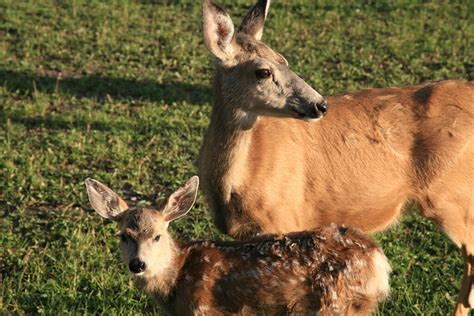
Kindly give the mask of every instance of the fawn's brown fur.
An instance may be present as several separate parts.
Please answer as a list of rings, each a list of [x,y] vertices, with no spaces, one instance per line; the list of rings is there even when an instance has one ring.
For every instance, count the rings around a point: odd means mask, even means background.
[[[146,292],[151,295],[171,313],[178,315],[285,315],[292,314],[311,315],[368,315],[388,294],[389,288],[388,281],[390,267],[382,251],[368,238],[349,228],[333,225],[318,229],[281,235],[263,235],[247,241],[226,242],[218,241],[196,241],[182,244],[174,241],[166,230],[169,222],[186,214],[194,203],[197,187],[197,177],[194,177],[182,188],[170,196],[167,204],[160,211],[143,208],[128,208],[125,202],[103,184],[91,179],[85,180],[92,205],[101,216],[118,221],[122,237],[121,246],[123,259],[133,273],[138,284]]]

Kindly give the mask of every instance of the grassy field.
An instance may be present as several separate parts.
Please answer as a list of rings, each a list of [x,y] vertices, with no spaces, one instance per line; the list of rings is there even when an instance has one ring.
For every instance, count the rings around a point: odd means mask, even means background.
[[[133,314],[157,311],[148,297],[135,289],[119,259],[115,224],[98,217],[89,207],[83,182],[86,177],[100,179],[129,199],[135,198],[139,203],[154,204],[196,172],[195,162],[204,131],[209,121],[211,95],[209,85],[212,72],[212,60],[202,41],[200,1],[159,0],[155,1],[36,1],[0,0],[0,244],[2,288],[0,314]],[[264,40],[287,57],[293,69],[324,95],[362,88],[404,85],[448,78],[474,78],[474,1],[364,1],[348,5],[344,1],[312,0],[274,1],[269,15]],[[391,280],[393,291],[389,300],[380,307],[379,315],[447,315],[453,308],[462,275],[462,262],[457,249],[430,223],[410,214],[399,224],[376,238],[386,251],[394,270]],[[184,239],[218,237],[201,195],[191,215],[173,224],[173,232]],[[241,18],[251,4],[251,0],[221,1],[234,17]]]

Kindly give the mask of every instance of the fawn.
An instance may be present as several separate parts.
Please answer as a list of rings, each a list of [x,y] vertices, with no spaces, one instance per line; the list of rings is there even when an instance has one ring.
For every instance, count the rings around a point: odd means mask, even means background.
[[[173,240],[167,230],[169,223],[187,214],[195,202],[199,180],[195,175],[186,184],[171,195],[159,211],[142,207],[132,208],[110,189],[96,180],[89,179],[85,181],[90,202],[95,211],[103,217],[117,221],[120,229],[122,257],[140,287],[165,307],[169,313],[179,315],[213,315],[234,314],[238,315],[267,314],[277,314],[366,315],[389,294],[388,280],[391,269],[383,252],[368,238],[349,228],[333,225],[308,231],[290,233],[285,235],[262,235],[247,241],[194,241],[187,243],[179,243]]]

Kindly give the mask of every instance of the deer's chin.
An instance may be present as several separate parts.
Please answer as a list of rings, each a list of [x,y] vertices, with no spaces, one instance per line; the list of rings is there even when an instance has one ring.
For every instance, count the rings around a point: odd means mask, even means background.
[[[135,277],[140,277],[144,276],[145,272],[144,270],[143,272],[135,273],[131,272],[132,276]]]
[[[320,119],[325,115],[319,111],[315,109],[314,111],[303,111],[301,110],[297,107],[290,107],[291,111],[292,111],[293,117],[303,120],[307,122],[312,122],[320,120]]]
[[[303,117],[303,119],[305,122],[309,122],[310,123],[315,122],[321,120],[322,116],[317,118],[309,117]]]

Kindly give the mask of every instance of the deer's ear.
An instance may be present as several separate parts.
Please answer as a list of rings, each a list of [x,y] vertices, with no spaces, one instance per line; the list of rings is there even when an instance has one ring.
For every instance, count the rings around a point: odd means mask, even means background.
[[[177,219],[187,214],[190,210],[194,204],[196,199],[199,182],[199,178],[196,176],[194,176],[188,180],[184,186],[180,188],[176,191],[169,197],[166,205],[162,213],[164,216],[166,221],[169,222]]]
[[[90,203],[94,209],[100,216],[117,221],[121,216],[128,208],[127,203],[120,198],[116,193],[106,186],[98,181],[93,179],[87,178],[85,182]]]
[[[238,30],[238,31],[246,34],[251,36],[255,39],[260,41],[263,34],[264,24],[268,11],[270,4],[270,0],[259,0],[250,10],[244,18]]]
[[[205,44],[211,53],[213,53],[218,59],[225,60],[232,59],[234,56],[234,43],[235,45],[234,36],[234,26],[230,17],[223,9],[216,5],[210,0],[204,0],[203,5],[203,32]]]

